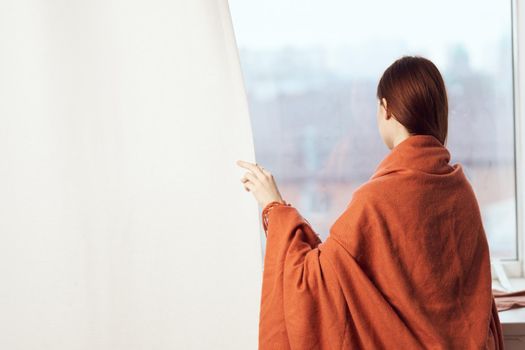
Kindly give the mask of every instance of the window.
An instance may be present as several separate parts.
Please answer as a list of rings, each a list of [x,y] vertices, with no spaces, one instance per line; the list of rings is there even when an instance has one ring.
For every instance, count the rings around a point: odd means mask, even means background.
[[[444,77],[449,97],[449,130],[447,146],[451,153],[451,163],[461,163],[476,193],[481,209],[492,257],[511,260],[518,259],[516,202],[516,172],[514,127],[513,50],[511,1],[483,0],[422,2],[417,0],[356,2],[340,0],[316,1],[274,0],[230,0],[230,6],[251,113],[257,161],[273,172],[286,199],[299,209],[323,239],[327,237],[331,225],[344,209],[356,187],[367,180],[377,165],[389,152],[378,134],[375,116],[377,104],[375,90],[381,74],[395,59],[407,54],[418,54],[429,58],[437,65]]]

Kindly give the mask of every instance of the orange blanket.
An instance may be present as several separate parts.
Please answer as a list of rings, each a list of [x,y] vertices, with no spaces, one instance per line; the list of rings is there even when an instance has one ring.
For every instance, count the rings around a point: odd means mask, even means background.
[[[328,238],[322,242],[309,224],[292,205],[277,205],[268,212],[267,242],[264,265],[259,328],[259,349],[503,349],[500,324],[491,289],[489,250],[476,198],[460,164],[449,165],[450,153],[435,137],[427,135],[414,135],[395,146],[379,165],[369,181],[358,188],[344,211],[331,227]]]

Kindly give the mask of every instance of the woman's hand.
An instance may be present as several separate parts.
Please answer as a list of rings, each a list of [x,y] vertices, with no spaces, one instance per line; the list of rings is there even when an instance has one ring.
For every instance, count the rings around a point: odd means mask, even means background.
[[[239,160],[236,163],[236,164],[249,170],[241,180],[246,191],[250,191],[258,202],[263,208],[272,201],[277,201],[285,203],[280,194],[272,174],[268,171],[259,165]]]

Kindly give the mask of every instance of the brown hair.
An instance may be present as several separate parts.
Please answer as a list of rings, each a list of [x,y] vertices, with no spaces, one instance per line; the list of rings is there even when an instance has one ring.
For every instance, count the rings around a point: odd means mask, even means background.
[[[412,134],[421,134],[434,135],[443,145],[447,136],[448,124],[448,100],[444,81],[437,67],[428,59],[418,56],[403,56],[390,65],[383,74],[377,86],[377,98],[382,102],[382,97],[387,100],[387,115],[394,114],[396,120],[400,123]]]

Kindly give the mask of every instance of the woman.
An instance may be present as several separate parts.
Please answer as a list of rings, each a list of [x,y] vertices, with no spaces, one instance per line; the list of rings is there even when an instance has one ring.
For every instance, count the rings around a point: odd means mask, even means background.
[[[405,56],[395,61],[383,74],[377,88],[378,107],[377,120],[382,139],[391,151],[380,163],[368,181],[355,190],[345,210],[331,227],[329,236],[323,243],[307,221],[295,208],[282,199],[271,173],[256,164],[238,161],[239,165],[249,170],[241,180],[246,190],[251,192],[263,207],[263,223],[267,239],[264,267],[259,328],[259,349],[503,349],[500,323],[492,294],[489,249],[477,200],[460,164],[450,165],[450,154],[445,145],[447,133],[448,103],[444,82],[438,68],[430,60],[417,56]]]

